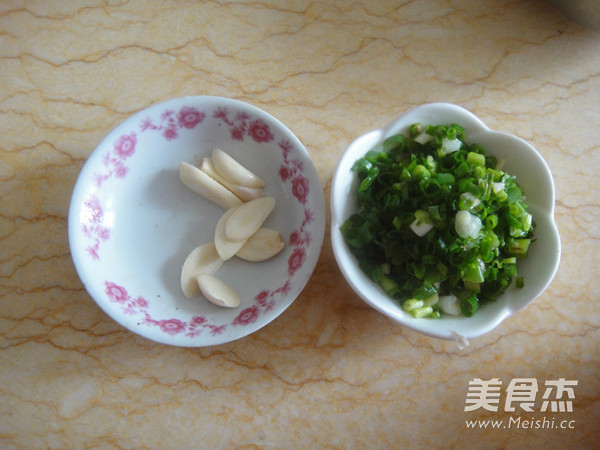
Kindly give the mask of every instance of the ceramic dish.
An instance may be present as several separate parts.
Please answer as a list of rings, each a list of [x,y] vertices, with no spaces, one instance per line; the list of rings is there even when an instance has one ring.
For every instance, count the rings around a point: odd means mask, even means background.
[[[560,239],[554,219],[554,186],[550,170],[540,154],[530,145],[518,137],[491,130],[470,112],[456,105],[440,103],[422,105],[408,112],[382,129],[373,131],[358,138],[350,145],[342,157],[333,178],[331,192],[331,209],[332,215],[331,232],[332,244],[337,263],[351,287],[372,307],[407,327],[433,337],[462,340],[477,337],[492,330],[508,317],[531,302],[548,287],[558,268],[560,257]],[[534,238],[538,240],[531,245],[529,255],[518,263],[518,270],[525,280],[525,286],[521,289],[512,286],[494,302],[483,305],[472,318],[445,316],[440,319],[416,319],[408,313],[404,312],[398,303],[389,297],[359,269],[357,262],[346,244],[340,231],[340,226],[356,209],[356,196],[357,180],[351,168],[355,161],[390,136],[399,133],[406,133],[410,125],[416,122],[435,125],[457,123],[465,129],[467,141],[482,145],[489,154],[506,160],[503,170],[515,176],[527,199],[527,203],[536,223]]]
[[[134,115],[110,133],[92,154],[82,169],[73,192],[69,214],[69,238],[72,256],[78,273],[88,292],[102,309],[122,326],[146,338],[170,345],[196,347],[220,344],[243,337],[271,322],[289,306],[305,286],[315,267],[323,241],[325,222],[324,198],[318,175],[305,148],[289,129],[266,112],[243,102],[220,97],[198,96],[171,100],[150,107]],[[218,146],[266,181],[265,194],[274,197],[277,203],[265,225],[280,232],[286,244],[284,251],[266,262],[253,263],[234,258],[225,262],[218,272],[218,277],[235,288],[242,298],[241,306],[233,309],[216,306],[201,297],[188,299],[181,293],[180,276],[182,264],[191,250],[202,243],[213,242],[215,226],[224,210],[187,189],[179,180],[178,168],[182,160],[196,165],[204,156],[209,156],[213,148]]]

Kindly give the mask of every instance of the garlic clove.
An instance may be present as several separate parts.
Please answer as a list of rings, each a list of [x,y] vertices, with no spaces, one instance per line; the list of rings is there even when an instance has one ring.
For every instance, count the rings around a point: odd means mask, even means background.
[[[197,282],[202,293],[209,301],[219,306],[231,308],[235,308],[241,304],[241,299],[238,293],[229,285],[210,274],[199,274],[197,278]]]
[[[216,170],[212,161],[208,156],[202,159],[200,165],[200,169],[228,189],[241,200],[246,202],[265,195],[263,189],[261,188],[242,186],[234,184],[220,175]]]
[[[241,200],[225,187],[198,168],[186,162],[182,162],[179,167],[179,174],[181,182],[192,191],[223,208],[228,209],[234,206],[241,204]]]
[[[187,298],[192,298],[201,294],[196,277],[200,274],[204,273],[213,274],[220,268],[223,262],[216,250],[214,243],[208,243],[196,247],[187,257],[182,267],[181,274],[181,287],[184,294]]]
[[[264,261],[280,253],[284,249],[285,244],[279,232],[265,227],[261,227],[251,236],[236,254],[239,258],[249,261],[255,262]]]
[[[227,239],[234,241],[245,240],[254,234],[261,226],[273,209],[276,203],[273,197],[267,196],[255,199],[236,208],[228,218],[225,223],[224,232]]]
[[[212,154],[212,161],[217,172],[222,176],[234,184],[249,187],[260,188],[265,186],[266,182],[261,178],[249,170],[225,152],[218,148],[214,148]]]
[[[248,239],[233,240],[227,237],[225,231],[226,224],[231,216],[237,209],[242,207],[244,205],[238,205],[226,211],[218,221],[215,229],[214,242],[217,252],[221,258],[225,261],[234,256],[243,246]]]

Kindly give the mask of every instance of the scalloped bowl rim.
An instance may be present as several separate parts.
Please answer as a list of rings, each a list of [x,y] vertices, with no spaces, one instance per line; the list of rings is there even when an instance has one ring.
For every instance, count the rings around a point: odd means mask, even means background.
[[[460,106],[448,103],[430,103],[421,105],[403,114],[383,128],[364,134],[351,143],[342,156],[332,179],[330,200],[331,206],[331,240],[336,261],[346,280],[355,292],[369,305],[402,325],[429,336],[445,339],[467,340],[488,333],[513,314],[529,304],[546,290],[558,270],[561,252],[560,238],[554,218],[555,190],[550,169],[538,151],[524,140],[510,134],[492,130],[473,114]],[[520,289],[512,286],[494,302],[484,305],[472,318],[445,316],[440,320],[416,319],[405,312],[359,269],[357,262],[347,246],[339,229],[342,223],[355,209],[357,180],[350,169],[356,160],[391,135],[405,133],[410,125],[416,122],[427,124],[457,123],[465,128],[467,141],[483,145],[490,155],[507,158],[504,168],[508,173],[517,176],[517,181],[523,190],[537,226],[535,232],[536,241],[531,245],[529,257],[518,263],[519,273],[525,277],[525,286]],[[519,152],[518,161],[510,157]]]

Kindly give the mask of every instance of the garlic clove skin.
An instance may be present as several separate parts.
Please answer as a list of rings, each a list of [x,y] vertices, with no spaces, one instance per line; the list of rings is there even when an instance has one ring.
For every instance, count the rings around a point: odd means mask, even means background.
[[[285,244],[279,232],[265,227],[261,227],[248,239],[244,245],[235,255],[247,261],[256,262],[264,261],[273,257],[279,253],[285,248]]]
[[[209,301],[219,306],[230,308],[235,308],[241,304],[241,299],[238,293],[229,285],[210,274],[199,274],[197,278],[197,282],[202,293]]]
[[[226,238],[233,241],[246,240],[256,232],[260,228],[275,206],[276,200],[272,197],[265,196],[260,198],[255,199],[236,208],[228,218],[225,223],[224,231]]]
[[[182,267],[180,280],[182,291],[187,298],[192,298],[198,296],[201,292],[196,277],[202,273],[213,274],[222,266],[223,261],[219,256],[213,243],[208,243],[196,247],[187,257]]]
[[[265,181],[242,165],[228,154],[219,148],[214,148],[211,155],[214,167],[220,175],[234,184],[254,188],[261,188],[267,185]]]
[[[198,168],[186,162],[182,162],[179,167],[179,174],[181,182],[192,191],[210,201],[225,209],[229,209],[234,206],[242,204],[241,200],[225,187]]]
[[[209,157],[202,158],[200,165],[200,169],[205,173],[227,188],[242,201],[245,202],[264,196],[264,192],[262,188],[258,188],[236,185],[223,177],[215,170],[214,165]]]
[[[225,231],[226,224],[233,213],[243,205],[238,205],[226,211],[221,217],[217,223],[214,236],[214,242],[217,252],[221,258],[225,261],[234,256],[243,246],[248,239],[232,240],[227,237]]]

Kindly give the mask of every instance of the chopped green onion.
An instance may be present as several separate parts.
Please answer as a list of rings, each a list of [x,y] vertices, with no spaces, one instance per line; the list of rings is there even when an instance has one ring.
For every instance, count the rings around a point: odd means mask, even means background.
[[[383,147],[384,151],[392,153],[399,153],[404,150],[404,146],[405,142],[403,134],[396,134],[387,139],[383,143]]]
[[[411,171],[411,176],[420,179],[426,178],[430,176],[430,173],[424,165],[418,165]]]
[[[427,298],[423,301],[423,305],[426,307],[430,307],[438,303],[439,299],[439,297],[437,293]]]
[[[352,166],[358,180],[357,200],[358,210],[346,220],[340,229],[360,268],[392,298],[397,300],[405,311],[416,317],[436,318],[444,314],[473,315],[481,305],[494,300],[506,290],[515,279],[515,286],[523,286],[524,281],[517,271],[517,260],[527,256],[532,242],[535,223],[515,178],[502,170],[503,161],[499,161],[478,144],[467,144],[464,129],[457,124],[443,125],[412,124],[407,135],[398,134],[387,138],[382,145],[369,151]]]
[[[498,216],[495,214],[489,214],[485,219],[485,228],[489,230],[493,230],[498,224]]]
[[[424,306],[424,307],[411,310],[411,314],[416,318],[423,318],[431,316],[433,313],[433,308],[430,306]]]
[[[410,312],[424,307],[424,305],[423,300],[411,299],[409,299],[404,302],[402,306],[405,311]]]
[[[524,287],[524,278],[521,276],[517,277],[516,276],[515,283],[517,288],[521,288]]]
[[[530,246],[531,239],[508,239],[507,254],[512,256],[521,257],[527,256],[528,252],[529,244]]]
[[[485,156],[482,154],[473,152],[469,152],[466,159],[467,163],[474,165],[483,166],[485,165]]]
[[[463,268],[463,280],[468,282],[475,283],[481,283],[485,281],[484,279],[483,272],[481,265],[476,261],[466,264]]]
[[[479,309],[479,301],[475,295],[471,295],[465,299],[460,303],[460,307],[463,314],[467,317],[472,317],[475,312]]]

